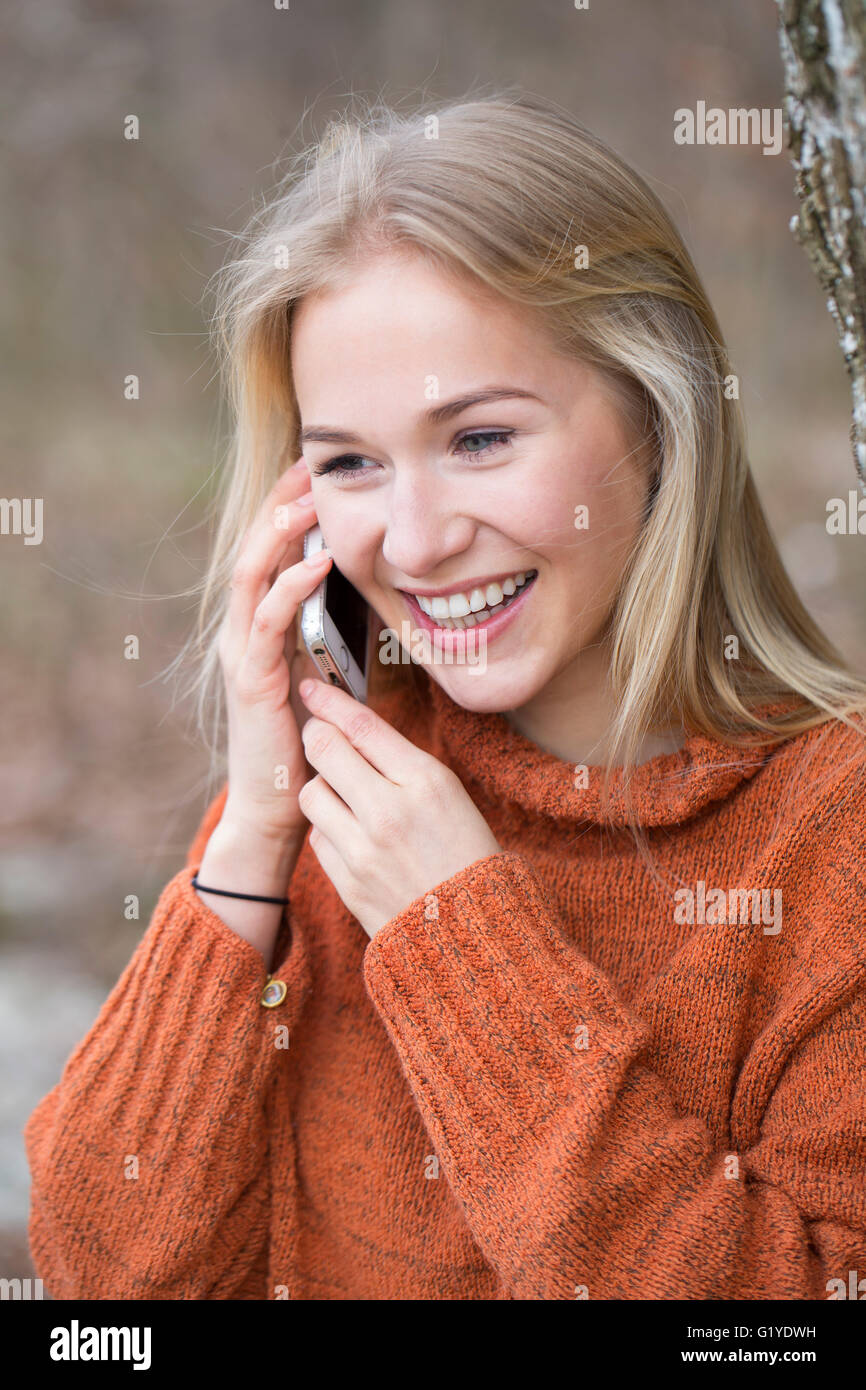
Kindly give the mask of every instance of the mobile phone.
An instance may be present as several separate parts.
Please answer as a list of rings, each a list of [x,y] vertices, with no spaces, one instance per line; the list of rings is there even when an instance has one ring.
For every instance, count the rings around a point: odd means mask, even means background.
[[[369,605],[332,562],[330,569],[316,589],[302,603],[301,632],[306,648],[325,680],[344,689],[361,702],[366,702],[367,692],[370,638],[369,631]],[[304,538],[304,556],[312,555],[326,546],[320,527],[317,523],[309,529]]]

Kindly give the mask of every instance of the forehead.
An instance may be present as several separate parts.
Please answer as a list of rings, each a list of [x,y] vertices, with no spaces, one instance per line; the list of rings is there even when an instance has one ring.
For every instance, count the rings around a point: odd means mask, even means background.
[[[291,361],[295,390],[304,414],[324,409],[333,402],[347,404],[347,392],[359,399],[368,393],[408,391],[429,399],[463,391],[468,387],[502,379],[540,393],[555,371],[578,365],[557,357],[540,320],[532,312],[486,288],[434,267],[420,257],[384,256],[363,267],[344,285],[307,296],[294,307],[292,318]]]

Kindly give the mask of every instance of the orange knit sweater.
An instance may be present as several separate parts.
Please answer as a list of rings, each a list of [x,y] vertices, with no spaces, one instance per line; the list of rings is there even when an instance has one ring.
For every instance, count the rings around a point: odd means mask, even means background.
[[[425,675],[426,699],[404,692],[380,707],[392,724],[457,772],[503,847],[417,899],[369,941],[304,843],[271,972],[288,987],[276,1009],[261,1006],[265,961],[202,902],[190,882],[224,802],[225,787],[204,816],[184,867],[166,886],[134,955],[94,1023],[24,1127],[32,1178],[31,1247],[37,1271],[55,1299],[824,1299],[866,1272],[866,792],[854,735],[839,722],[746,755],[701,736],[639,767],[633,785],[662,883],[656,885],[625,831],[621,802],[602,815],[597,767],[576,779],[575,769],[517,734],[502,716],[465,712]]]

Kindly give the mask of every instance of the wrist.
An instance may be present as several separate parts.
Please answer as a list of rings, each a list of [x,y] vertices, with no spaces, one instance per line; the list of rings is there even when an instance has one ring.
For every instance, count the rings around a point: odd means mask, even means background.
[[[214,887],[269,896],[288,896],[287,889],[303,840],[303,834],[289,837],[263,833],[259,828],[224,814],[212,833],[206,845],[198,872],[202,882]]]
[[[297,825],[286,825],[270,821],[260,808],[234,798],[228,793],[219,824],[230,828],[233,835],[246,844],[268,846],[300,846],[310,825],[302,815]]]

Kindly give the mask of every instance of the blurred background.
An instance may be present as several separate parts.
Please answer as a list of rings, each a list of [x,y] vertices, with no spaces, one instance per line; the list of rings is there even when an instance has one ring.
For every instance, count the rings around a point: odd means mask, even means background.
[[[29,1181],[20,1128],[94,1018],[145,929],[162,886],[177,872],[204,807],[206,759],[184,706],[163,674],[194,622],[194,602],[174,596],[202,575],[208,537],[202,518],[225,438],[201,292],[255,203],[273,184],[279,160],[316,136],[356,93],[414,108],[512,82],[557,100],[608,141],[652,184],[683,233],[719,315],[740,382],[757,484],[790,572],[808,606],[852,666],[866,671],[866,592],[862,538],[826,534],[826,504],[857,486],[848,443],[850,401],[843,359],[819,288],[788,227],[796,206],[789,154],[764,155],[760,146],[677,146],[673,111],[696,105],[771,108],[783,105],[775,5],[766,0],[593,0],[581,11],[568,0],[292,0],[287,10],[263,0],[20,0],[5,5],[0,23],[2,412],[3,496],[44,498],[44,537],[36,546],[13,534],[1,536],[3,837],[0,861],[0,1277],[31,1275],[26,1236]],[[139,374],[141,399],[124,400],[124,377]],[[138,636],[140,659],[124,660],[124,638]],[[130,113],[141,121],[138,141],[122,138]],[[140,919],[125,920],[124,899],[139,896]]]

